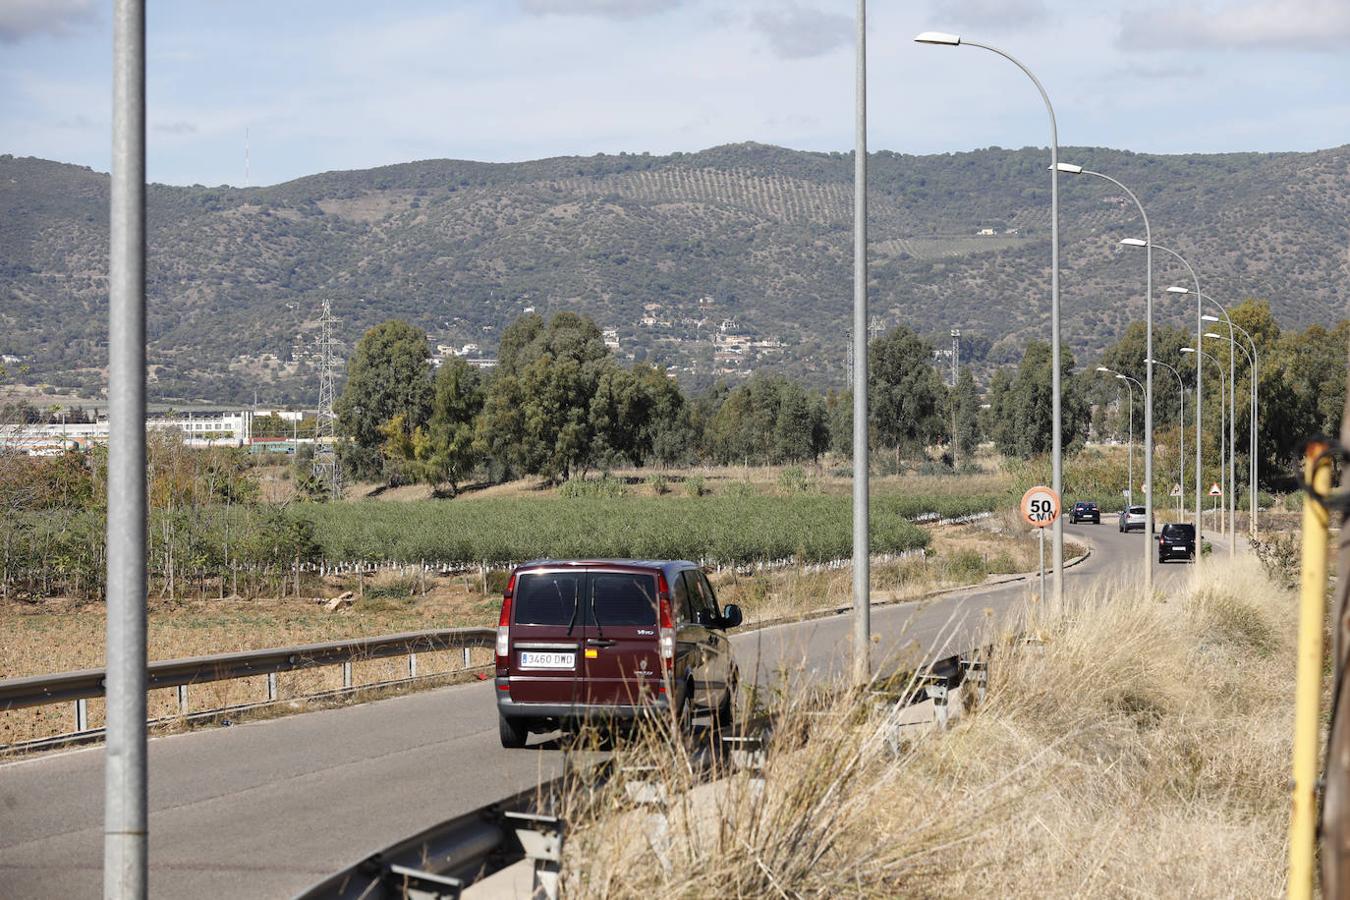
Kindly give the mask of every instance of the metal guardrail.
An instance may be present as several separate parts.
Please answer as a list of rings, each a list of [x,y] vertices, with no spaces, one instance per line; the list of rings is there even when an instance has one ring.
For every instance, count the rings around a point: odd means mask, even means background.
[[[417,679],[417,654],[463,649],[465,669],[470,667],[469,650],[495,646],[495,630],[490,628],[461,628],[411,632],[381,636],[152,662],[147,665],[146,689],[178,687],[180,714],[188,714],[188,686],[245,677],[268,675],[267,702],[278,700],[276,678],[278,673],[332,665],[343,666],[343,690],[352,689],[352,662],[401,656],[409,657],[408,677],[395,682],[364,684],[365,688]],[[99,732],[88,728],[86,700],[105,696],[105,669],[92,669],[46,675],[0,679],[0,711],[75,701],[75,732],[45,740],[60,740]]]
[[[528,895],[535,900],[557,900],[561,895],[561,859],[567,824],[561,816],[560,799],[568,788],[568,776],[559,777],[438,824],[349,866],[297,895],[295,900],[406,900],[411,897],[459,900],[470,886],[525,859],[533,862],[533,883]],[[897,710],[932,700],[932,722],[903,722],[895,715],[887,728],[886,741],[897,755],[903,742],[927,728],[946,728],[954,711],[949,706],[954,691],[970,682],[979,700],[983,700],[988,676],[988,649],[978,646],[973,652],[928,660],[916,670],[896,672],[893,677],[908,677],[908,684],[897,692],[880,692],[871,699]],[[774,730],[773,718],[761,714],[739,724],[735,731],[715,738],[721,752],[705,746],[700,770],[714,778],[730,771],[744,771],[761,781]],[[646,766],[616,769],[611,758],[590,770],[591,790],[613,779],[620,780],[629,804],[650,810],[647,825],[658,855],[663,854],[662,837],[668,830],[667,811],[671,802],[662,783],[649,779]],[[717,753],[723,765],[712,766],[708,753]]]
[[[535,896],[557,897],[564,823],[554,814],[567,781],[562,776],[448,820],[390,846],[333,875],[298,895],[296,900],[401,900],[412,897],[458,898],[467,886],[526,858],[535,860]],[[605,779],[609,767],[603,763],[596,771],[598,779]]]

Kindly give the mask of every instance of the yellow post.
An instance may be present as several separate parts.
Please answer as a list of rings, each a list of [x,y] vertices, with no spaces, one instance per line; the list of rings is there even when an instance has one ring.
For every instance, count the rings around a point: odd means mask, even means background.
[[[1296,672],[1293,765],[1293,789],[1289,847],[1288,896],[1291,900],[1311,900],[1316,856],[1317,822],[1316,782],[1318,778],[1321,686],[1328,547],[1328,512],[1325,506],[1306,496],[1303,503],[1301,597]],[[1318,495],[1326,496],[1331,490],[1332,463],[1324,443],[1311,443],[1304,451],[1304,477]]]

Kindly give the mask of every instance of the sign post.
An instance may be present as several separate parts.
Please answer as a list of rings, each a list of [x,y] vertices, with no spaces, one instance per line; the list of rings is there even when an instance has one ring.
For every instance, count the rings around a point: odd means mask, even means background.
[[[1030,525],[1038,529],[1040,545],[1040,597],[1044,601],[1045,595],[1046,564],[1045,559],[1045,530],[1058,520],[1062,511],[1061,499],[1058,493],[1050,487],[1040,485],[1028,489],[1021,499],[1020,512],[1024,520]]]

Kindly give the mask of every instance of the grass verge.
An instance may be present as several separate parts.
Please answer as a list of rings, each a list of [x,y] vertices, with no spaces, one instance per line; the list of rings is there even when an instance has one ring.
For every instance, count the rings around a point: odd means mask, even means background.
[[[626,806],[621,796],[592,798],[573,807],[564,875],[570,896],[1073,896],[1272,896],[1281,891],[1290,721],[1286,690],[1293,673],[1294,604],[1289,594],[1266,580],[1255,559],[1232,564],[1198,566],[1190,586],[1161,602],[1140,600],[1136,589],[1102,589],[1061,607],[1034,605],[1024,626],[1040,637],[1034,646],[1001,642],[994,651],[987,702],[948,731],[916,739],[896,755],[883,738],[888,714],[864,697],[844,693],[824,705],[795,691],[769,701],[780,723],[760,783],[744,773],[696,786],[684,752],[643,739],[619,747],[617,765],[653,763],[670,801],[665,835],[652,827],[651,811]]]

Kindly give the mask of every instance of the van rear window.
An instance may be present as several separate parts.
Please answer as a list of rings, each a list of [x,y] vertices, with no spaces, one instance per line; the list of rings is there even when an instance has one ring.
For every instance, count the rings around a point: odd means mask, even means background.
[[[592,574],[592,584],[594,620],[601,626],[653,626],[657,623],[656,594],[656,583],[653,576],[642,574],[597,572]]]
[[[584,581],[584,574],[579,572],[560,572],[522,575],[518,578],[513,599],[514,622],[518,624],[557,625],[580,624],[580,617],[574,618],[574,612],[580,599]]]

